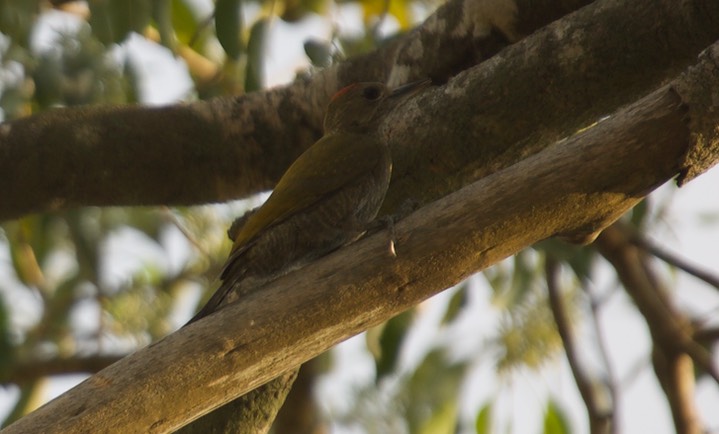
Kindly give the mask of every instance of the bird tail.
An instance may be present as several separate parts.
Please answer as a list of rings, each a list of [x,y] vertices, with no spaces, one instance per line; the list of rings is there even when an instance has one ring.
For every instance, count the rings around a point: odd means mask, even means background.
[[[216,311],[222,305],[224,300],[232,289],[233,285],[232,282],[224,281],[220,287],[215,292],[207,303],[203,306],[201,310],[194,315],[183,327],[188,325]]]

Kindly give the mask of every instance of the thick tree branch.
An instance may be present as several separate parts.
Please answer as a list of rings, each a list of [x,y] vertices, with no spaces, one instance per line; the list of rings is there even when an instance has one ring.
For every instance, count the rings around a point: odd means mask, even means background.
[[[100,107],[54,110],[0,126],[0,183],[14,187],[0,192],[0,220],[17,217],[30,212],[68,208],[80,205],[140,205],[157,204],[182,205],[222,201],[269,189],[294,159],[321,135],[323,113],[330,96],[340,87],[355,81],[387,81],[397,50],[416,45],[421,35],[429,34],[444,46],[452,46],[452,51],[425,52],[435,67],[454,75],[467,65],[455,65],[457,58],[482,60],[508,43],[491,32],[492,16],[472,15],[479,24],[490,25],[483,33],[475,30],[475,23],[463,13],[471,4],[514,4],[513,0],[452,0],[435,12],[445,23],[444,28],[412,33],[384,48],[325,70],[308,80],[299,80],[287,87],[235,97],[156,108],[138,107]],[[517,0],[518,5],[529,5],[516,18],[517,24],[528,32],[590,1],[572,0],[559,3],[552,0]],[[543,5],[542,22],[526,15]],[[409,71],[415,76],[439,75],[431,69]]]
[[[590,129],[424,207],[395,225],[397,257],[390,256],[386,232],[372,235],[277,280],[235,304],[229,306],[120,361],[3,431],[8,434],[29,432],[66,433],[122,430],[148,432],[167,432],[233,399],[355,334],[385,320],[449,286],[535,242],[557,234],[591,234],[607,226],[650,191],[679,173],[682,158],[691,144],[685,118],[686,110],[670,87],[663,87],[620,113]]]
[[[484,35],[468,18],[476,15],[465,13],[474,0],[449,1],[434,17],[447,14],[441,34],[435,18],[418,31],[378,52],[344,63],[291,86],[263,93],[163,108],[119,108],[63,110],[4,125],[0,129],[0,181],[16,188],[5,189],[0,201],[0,219],[13,218],[28,212],[86,204],[186,204],[225,200],[269,188],[298,153],[319,136],[323,108],[331,92],[348,81],[426,76],[453,76],[468,65],[449,66],[457,60],[431,51],[446,46],[479,59],[501,46],[495,32]],[[423,99],[421,116],[402,126],[393,145],[396,177],[388,195],[387,210],[393,210],[409,196],[424,204],[529,155],[642,95],[693,60],[698,51],[719,37],[719,6],[714,0],[636,0],[600,0],[530,36],[492,59],[452,79],[441,102]],[[501,29],[498,34],[526,34],[586,1],[569,2],[517,0],[516,32]],[[532,18],[527,14],[545,5],[556,5]],[[437,58],[436,63],[412,62],[413,58]]]

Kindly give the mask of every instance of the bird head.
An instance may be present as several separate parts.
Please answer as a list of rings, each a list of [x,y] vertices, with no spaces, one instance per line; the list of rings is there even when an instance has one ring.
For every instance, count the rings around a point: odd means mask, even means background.
[[[364,133],[374,131],[383,116],[408,97],[430,84],[429,79],[415,82],[390,90],[384,84],[377,82],[364,82],[351,84],[336,92],[329,103],[324,123],[325,134],[336,132],[351,132]]]

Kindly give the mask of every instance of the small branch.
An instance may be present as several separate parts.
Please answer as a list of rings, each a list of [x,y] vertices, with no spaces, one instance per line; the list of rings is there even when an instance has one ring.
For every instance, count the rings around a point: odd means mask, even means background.
[[[161,207],[163,217],[177,228],[186,239],[203,257],[207,258],[211,258],[211,256],[207,249],[196,239],[195,235],[188,230],[184,224],[172,211],[168,206]]]
[[[700,328],[694,332],[694,339],[700,342],[708,344],[714,343],[715,341],[719,340],[719,327],[710,327],[706,328]]]
[[[565,347],[565,352],[575,381],[587,409],[591,434],[603,434],[612,432],[612,411],[603,410],[598,402],[595,384],[583,368],[579,359],[579,352],[572,335],[570,322],[563,305],[562,299],[558,285],[559,263],[549,253],[545,257],[545,269],[549,302],[559,334]]]
[[[684,434],[704,434],[705,431],[700,420],[695,399],[695,379],[694,364],[691,357],[684,353],[670,352],[659,346],[655,341],[652,356],[653,366],[658,380],[667,397],[668,403],[672,413],[676,432]]]
[[[610,427],[611,425],[611,433],[617,433],[618,408],[620,408],[617,377],[612,364],[609,358],[609,351],[601,324],[599,323],[598,312],[601,302],[587,290],[590,298],[591,319],[597,340],[597,345],[599,352],[606,374],[607,379],[606,383],[611,399],[612,406]]]
[[[80,373],[94,374],[121,359],[126,355],[115,355],[113,356],[98,356],[63,358],[59,358],[44,360],[23,361],[15,364],[2,371],[2,378],[0,378],[0,384],[10,383],[21,384],[32,382],[45,377],[56,375]]]
[[[601,254],[615,267],[624,286],[649,324],[655,343],[687,354],[719,384],[719,371],[714,365],[710,354],[692,338],[693,328],[689,320],[676,309],[654,272],[635,246],[630,241],[632,232],[623,224],[618,222],[606,229],[597,240],[597,247]]]
[[[624,287],[645,319],[651,334],[654,347],[652,357],[655,373],[668,399],[677,432],[698,434],[703,431],[697,414],[693,396],[694,384],[693,362],[697,364],[716,380],[719,380],[717,370],[714,366],[711,354],[694,340],[692,334],[692,325],[674,305],[646,260],[641,250],[630,242],[630,231],[620,223],[616,223],[603,231],[595,243],[600,253],[612,264]]]
[[[641,248],[647,252],[667,263],[693,276],[718,289],[719,289],[719,276],[714,275],[707,270],[705,270],[691,263],[687,260],[665,250],[638,234],[634,234],[630,239],[633,244]]]

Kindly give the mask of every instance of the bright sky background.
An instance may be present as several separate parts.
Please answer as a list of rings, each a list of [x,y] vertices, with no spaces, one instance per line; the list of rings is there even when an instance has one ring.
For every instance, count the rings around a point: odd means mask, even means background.
[[[463,386],[463,417],[472,420],[478,408],[490,398],[500,396],[495,408],[499,421],[496,432],[504,432],[511,420],[510,432],[518,434],[539,432],[547,394],[551,395],[570,416],[575,433],[588,433],[584,407],[564,358],[539,373],[527,371],[503,379],[494,375],[492,355],[488,355],[485,361],[478,363],[468,383]],[[628,384],[620,393],[621,432],[665,434],[674,433],[670,412],[649,364],[649,339],[645,324],[621,290],[601,311],[601,322],[610,350],[610,357],[622,384]],[[649,235],[657,244],[719,274],[719,201],[715,200],[719,179],[719,169],[714,169],[678,191],[671,185],[664,186],[653,196],[655,201],[671,201],[663,225],[652,230]],[[469,307],[461,319],[449,330],[438,332],[436,326],[452,291],[447,291],[422,305],[422,323],[411,333],[409,346],[403,359],[406,367],[413,366],[432,342],[452,342],[451,348],[461,347],[467,353],[484,347],[501,315],[490,303],[490,290],[482,278],[475,278]],[[334,24],[349,32],[362,32],[358,11],[351,6],[335,10],[332,23],[319,16],[310,16],[297,25],[275,20],[271,28],[266,69],[268,85],[273,86],[292,81],[296,71],[307,66],[302,44],[308,38],[328,40]],[[133,36],[116,51],[119,60],[127,53],[143,75],[142,99],[145,104],[166,104],[190,97],[191,84],[185,65],[168,51],[137,36]],[[347,392],[352,385],[372,381],[374,365],[365,348],[364,336],[358,336],[338,346],[336,369],[320,381],[318,393],[330,412],[348,406]],[[177,256],[167,259],[162,251],[149,251],[142,242],[127,234],[109,247],[113,254],[123,256],[126,260],[108,262],[119,265],[109,273],[120,278],[142,262],[131,257],[156,257],[170,266],[181,263],[186,241],[178,234],[168,233],[166,242],[177,246]],[[719,294],[683,273],[664,276],[671,282],[680,303],[694,312],[716,320],[719,307]],[[706,426],[719,431],[719,387],[706,380],[697,385],[697,398]],[[73,19],[56,12],[50,12],[40,32],[35,35],[34,46],[44,50],[52,45],[53,36],[59,28],[74,28]],[[67,376],[51,381],[48,396],[54,396],[82,380],[85,376]],[[15,387],[0,388],[0,416],[9,411],[18,395]],[[608,268],[594,284],[597,292],[604,292],[616,285]],[[0,249],[0,264],[10,262],[6,246]],[[595,343],[588,327],[583,327],[584,342]],[[631,373],[642,364],[646,367],[636,377]],[[209,11],[208,4],[198,0],[199,7]],[[390,21],[385,29],[388,33],[396,25]],[[588,347],[587,354],[594,354],[593,349]],[[187,318],[178,318],[178,325]]]

